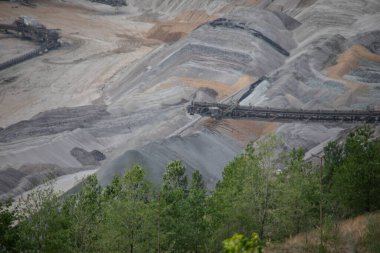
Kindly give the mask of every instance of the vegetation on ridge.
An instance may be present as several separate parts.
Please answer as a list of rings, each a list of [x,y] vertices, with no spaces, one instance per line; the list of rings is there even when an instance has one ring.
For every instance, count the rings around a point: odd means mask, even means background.
[[[2,203],[0,207],[0,252],[223,252],[262,252],[262,241],[268,245],[285,240],[291,236],[315,229],[320,229],[320,179],[319,168],[304,160],[304,151],[300,149],[279,154],[279,140],[274,135],[258,142],[256,146],[248,145],[244,153],[238,156],[224,168],[223,178],[211,192],[207,191],[201,174],[196,170],[188,180],[185,166],[179,161],[174,161],[168,164],[160,186],[156,186],[146,178],[145,170],[137,164],[122,176],[115,177],[111,184],[104,188],[100,187],[95,175],[84,180],[83,187],[79,193],[61,198],[54,194],[51,188],[34,192],[15,209],[10,208],[9,204]],[[367,125],[352,132],[343,144],[332,142],[325,148],[323,183],[323,198],[324,230],[323,237],[324,247],[305,248],[305,252],[332,251],[340,249],[328,247],[330,238],[327,237],[330,225],[344,219],[365,213],[378,211],[380,207],[380,140],[373,139],[374,130]],[[372,219],[365,237],[361,243],[362,252],[379,252],[378,239],[380,223],[379,219]],[[251,239],[246,237],[252,235]]]

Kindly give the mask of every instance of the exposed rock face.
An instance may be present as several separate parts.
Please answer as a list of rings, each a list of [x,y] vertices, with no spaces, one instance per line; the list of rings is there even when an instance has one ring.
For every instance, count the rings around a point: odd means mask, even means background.
[[[281,135],[289,148],[302,146],[310,149],[338,135],[340,131],[351,126],[296,124],[281,124],[226,120],[217,122],[186,115],[185,106],[190,100],[236,102],[258,78],[266,76],[251,93],[247,93],[241,104],[288,108],[364,109],[369,105],[380,108],[380,33],[378,25],[380,21],[380,2],[373,0],[205,0],[132,0],[115,15],[113,10],[84,1],[68,1],[67,5],[44,4],[30,11],[41,17],[43,23],[62,28],[64,41],[62,51],[54,52],[2,72],[0,78],[0,125],[5,128],[0,130],[0,171],[4,182],[2,192],[15,195],[32,186],[22,183],[25,178],[39,176],[28,170],[23,169],[26,164],[41,165],[42,174],[53,170],[56,176],[85,169],[99,168],[97,175],[102,184],[107,184],[115,174],[120,174],[137,162],[147,168],[152,179],[159,180],[168,162],[175,159],[182,159],[190,170],[199,169],[211,188],[220,177],[224,165],[244,148],[244,144],[272,131]],[[0,14],[11,20],[18,10],[11,9],[6,3],[1,3]],[[11,50],[9,38],[0,38],[6,43],[4,50]],[[220,18],[228,22],[219,25],[212,21]],[[26,181],[41,182],[45,177]],[[27,43],[21,42],[22,48],[29,48]],[[71,8],[73,4],[80,4],[80,8]],[[54,169],[40,164],[51,164]],[[54,10],[54,16],[47,14]]]

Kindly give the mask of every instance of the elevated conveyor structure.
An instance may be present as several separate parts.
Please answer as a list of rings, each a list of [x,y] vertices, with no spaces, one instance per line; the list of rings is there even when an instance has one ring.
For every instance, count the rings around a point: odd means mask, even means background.
[[[286,109],[267,108],[247,106],[233,105],[218,103],[193,102],[187,106],[187,112],[191,115],[198,114],[205,117],[209,117],[217,119],[229,118],[234,119],[253,119],[265,121],[277,121],[281,122],[298,121],[325,122],[346,122],[351,123],[360,122],[373,123],[377,124],[380,123],[380,111],[370,110],[354,110],[350,111],[334,110],[308,110]]]
[[[0,24],[0,32],[6,33],[22,39],[28,39],[35,42],[39,44],[38,48],[35,49],[22,55],[17,56],[7,61],[0,63],[0,71],[32,58],[45,53],[60,46],[60,37],[58,31],[53,29],[48,29],[33,18],[22,16],[17,19],[12,25],[6,24]]]

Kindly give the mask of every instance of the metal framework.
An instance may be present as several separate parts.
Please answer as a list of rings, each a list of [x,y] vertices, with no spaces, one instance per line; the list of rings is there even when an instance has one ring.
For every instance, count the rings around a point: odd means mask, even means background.
[[[196,114],[217,119],[227,118],[238,119],[254,119],[266,121],[301,121],[324,122],[357,122],[380,123],[380,111],[370,110],[354,110],[350,111],[334,110],[308,110],[286,109],[267,108],[259,107],[232,105],[216,103],[194,102],[187,106],[187,112],[192,115]]]
[[[47,52],[52,49],[58,48],[61,44],[59,40],[60,36],[57,30],[53,29],[48,29],[43,25],[36,20],[32,18],[25,16],[20,16],[12,25],[6,24],[0,24],[0,31],[4,33],[13,35],[22,39],[28,39],[37,42],[39,45],[39,47],[32,51],[26,53],[20,56],[18,56],[0,64],[0,71],[7,68],[42,54]]]

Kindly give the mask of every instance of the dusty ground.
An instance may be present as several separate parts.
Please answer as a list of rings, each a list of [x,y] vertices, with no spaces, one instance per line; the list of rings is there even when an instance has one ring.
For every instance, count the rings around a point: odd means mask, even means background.
[[[86,5],[54,4],[47,1],[40,1],[37,8],[31,8],[23,6],[12,8],[13,4],[2,2],[0,10],[1,22],[12,23],[18,16],[28,15],[36,18],[49,28],[56,28],[61,29],[63,44],[61,49],[52,51],[45,55],[28,61],[0,73],[0,81],[13,76],[18,78],[12,84],[2,87],[0,97],[1,104],[0,113],[0,126],[5,127],[20,120],[27,119],[42,111],[65,106],[71,107],[89,104],[102,96],[101,91],[104,87],[120,69],[126,68],[134,61],[142,57],[160,44],[147,39],[142,35],[151,28],[153,24],[134,21],[130,20],[126,17],[125,10],[120,10],[120,14],[115,15],[113,8],[106,6],[97,6],[98,10]],[[29,43],[10,38],[1,40],[0,56],[2,61],[14,53],[20,53],[25,50],[32,48]],[[9,50],[17,43],[16,50]]]
[[[217,18],[217,15],[209,15],[204,11],[188,11],[182,13],[176,17],[172,20],[159,22],[148,32],[148,38],[156,39],[165,42],[174,42],[182,38],[202,24],[206,22]]]
[[[0,126],[4,128],[19,121],[28,119],[41,112],[62,107],[74,107],[96,103],[101,103],[102,91],[117,73],[145,55],[160,45],[159,41],[146,38],[146,34],[155,24],[136,21],[129,17],[128,10],[124,9],[118,10],[116,14],[113,8],[102,5],[94,5],[87,2],[68,1],[64,2],[38,1],[38,8],[32,8],[4,2],[0,3],[0,22],[10,24],[19,16],[24,15],[32,16],[49,28],[60,29],[63,43],[61,48],[8,69],[0,72]],[[33,175],[38,172],[40,167],[50,162],[61,166],[57,175],[68,173],[76,166],[75,172],[82,166],[70,157],[70,150],[75,146],[81,146],[85,148],[97,146],[100,150],[105,148],[87,134],[82,135],[81,141],[77,141],[66,135],[70,132],[63,135],[34,138],[29,141],[13,142],[9,145],[2,144],[0,150],[0,167],[3,169],[17,168],[26,162],[31,169],[27,173],[3,175],[8,180],[23,187],[30,188],[27,174]],[[0,61],[5,61],[17,55],[28,52],[36,47],[34,43],[13,38],[2,34],[0,40]],[[42,174],[40,180],[35,176],[37,183],[45,178]],[[53,152],[60,153],[60,160]]]

